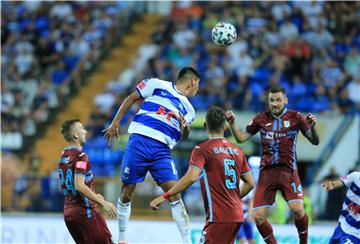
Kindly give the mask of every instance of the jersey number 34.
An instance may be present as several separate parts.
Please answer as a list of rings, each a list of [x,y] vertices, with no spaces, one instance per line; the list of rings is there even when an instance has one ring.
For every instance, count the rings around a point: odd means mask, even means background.
[[[61,186],[65,185],[65,189],[63,189],[64,196],[68,195],[70,191],[70,193],[75,196],[76,194],[76,190],[75,190],[73,173],[71,169],[67,169],[66,174],[65,178],[64,176],[64,173],[62,169],[58,169],[59,179],[60,177],[60,182]]]

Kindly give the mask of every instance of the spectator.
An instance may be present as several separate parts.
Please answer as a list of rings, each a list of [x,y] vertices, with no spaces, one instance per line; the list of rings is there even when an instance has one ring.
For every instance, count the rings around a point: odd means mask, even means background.
[[[283,21],[286,16],[290,16],[292,10],[288,4],[289,3],[283,2],[277,2],[275,3],[274,3],[271,9],[272,16],[274,17],[277,22]]]
[[[38,45],[36,48],[35,53],[39,63],[41,71],[45,71],[47,69],[48,65],[52,65],[53,64],[57,61],[59,57],[59,53],[57,53],[53,46],[48,38],[42,36],[39,40]]]
[[[312,34],[308,37],[306,39],[314,48],[318,49],[322,49],[327,48],[332,44],[334,40],[333,36],[329,31],[325,29],[323,25],[319,25],[319,26],[316,31],[317,32],[312,32]]]
[[[16,121],[14,120],[7,124],[6,124],[2,126],[1,137],[1,145],[2,149],[13,150],[18,150],[22,148],[23,144],[23,137],[21,133],[20,134],[20,129]]]
[[[82,39],[81,35],[79,34],[77,34],[70,44],[70,48],[72,52],[74,55],[79,57],[86,58],[90,51],[90,47],[89,43]]]
[[[52,73],[52,81],[53,85],[58,86],[62,85],[69,76],[69,74],[67,70],[66,71],[66,66],[64,62],[65,61],[59,61],[57,65],[57,67]]]
[[[348,93],[349,99],[357,106],[357,110],[360,111],[360,78],[356,78],[358,79],[354,79],[350,82],[349,83],[346,88]]]
[[[66,2],[57,2],[57,3],[53,5],[50,11],[50,16],[53,16],[59,19],[64,19],[71,20],[73,16],[73,11],[71,5]]]
[[[179,23],[178,30],[174,33],[173,37],[174,43],[177,47],[182,48],[186,48],[192,45],[195,40],[196,37],[193,31],[189,29],[186,28],[185,24]]]
[[[294,24],[293,24],[289,18],[286,18],[284,22],[280,27],[279,32],[281,37],[286,40],[292,40],[298,37],[299,33],[298,27]]]
[[[278,28],[276,24],[277,23],[271,22],[268,25],[268,31],[265,32],[265,39],[269,47],[278,47],[281,43],[281,37],[279,33]]]
[[[346,56],[344,64],[345,72],[346,70],[347,75],[351,76],[355,80],[360,78],[360,56],[357,49],[354,47],[353,47],[348,55]]]
[[[96,107],[97,107],[105,113],[108,113],[115,103],[116,98],[116,94],[110,91],[106,91],[104,92],[99,94],[95,96],[94,101]]]
[[[323,215],[323,219],[330,220],[337,220],[338,217],[340,213],[342,206],[342,200],[345,194],[344,190],[341,188],[329,192],[327,197],[325,210]],[[340,177],[339,176],[336,172],[335,168],[331,167],[329,171],[329,174],[327,175],[321,180],[322,182],[331,180],[335,180]]]
[[[342,72],[335,60],[330,60],[332,61],[327,62],[323,68],[321,68],[320,73],[322,79],[325,86],[328,87],[333,87],[341,85],[344,77]]]

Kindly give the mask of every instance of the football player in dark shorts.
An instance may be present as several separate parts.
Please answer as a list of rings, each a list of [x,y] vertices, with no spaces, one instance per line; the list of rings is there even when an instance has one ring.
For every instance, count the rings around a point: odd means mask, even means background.
[[[261,140],[261,161],[259,179],[256,188],[254,198],[254,218],[258,229],[263,238],[266,243],[277,243],[273,233],[272,225],[267,221],[268,208],[274,203],[276,192],[280,190],[294,216],[295,224],[299,234],[300,244],[307,243],[308,233],[308,218],[304,210],[303,197],[303,193],[296,163],[297,158],[296,153],[296,144],[299,131],[314,145],[319,145],[319,138],[315,129],[316,119],[310,112],[305,118],[301,113],[286,108],[288,101],[284,88],[278,86],[270,88],[268,95],[268,99],[269,111],[264,112],[257,114],[247,126],[244,131],[240,131],[236,123],[233,111],[227,111],[227,118],[237,142],[241,143],[247,140],[258,132],[260,132]]]
[[[77,119],[64,121],[61,130],[62,135],[69,145],[65,147],[61,155],[58,166],[58,172],[60,180],[60,184],[65,197],[64,202],[64,219],[67,227],[74,240],[78,244],[102,243],[107,244],[113,243],[112,237],[104,218],[99,211],[97,204],[103,207],[104,211],[112,218],[116,218],[116,208],[112,203],[105,201],[103,196],[95,192],[93,181],[93,176],[90,163],[87,155],[81,150],[86,141],[86,135],[87,131],[83,128],[82,123]]]
[[[209,139],[193,148],[189,164],[189,168],[185,176],[174,186],[168,191],[161,196],[153,200],[150,205],[154,210],[169,197],[182,191],[189,187],[201,175],[200,181],[206,215],[206,222],[201,235],[200,244],[233,244],[240,227],[244,220],[242,203],[241,199],[248,194],[254,185],[251,172],[245,156],[241,149],[224,138],[224,129],[226,122],[226,116],[225,111],[218,107],[213,107],[207,112],[206,119],[206,127]],[[240,187],[239,183],[240,179],[244,182]]]

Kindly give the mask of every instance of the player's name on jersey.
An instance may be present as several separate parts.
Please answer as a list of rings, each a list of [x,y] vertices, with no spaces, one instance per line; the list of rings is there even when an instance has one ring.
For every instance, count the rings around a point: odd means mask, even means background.
[[[229,147],[223,148],[225,147],[214,147],[213,150],[215,154],[219,154],[221,153],[233,155],[233,154],[238,155],[239,153],[237,149]]]

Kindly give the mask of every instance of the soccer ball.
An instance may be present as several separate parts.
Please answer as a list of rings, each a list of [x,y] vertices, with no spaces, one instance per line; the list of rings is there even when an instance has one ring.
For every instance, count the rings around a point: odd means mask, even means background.
[[[229,45],[235,41],[237,37],[237,33],[235,28],[232,24],[225,22],[220,22],[213,27],[212,32],[212,39],[215,44],[221,46],[227,46]]]

